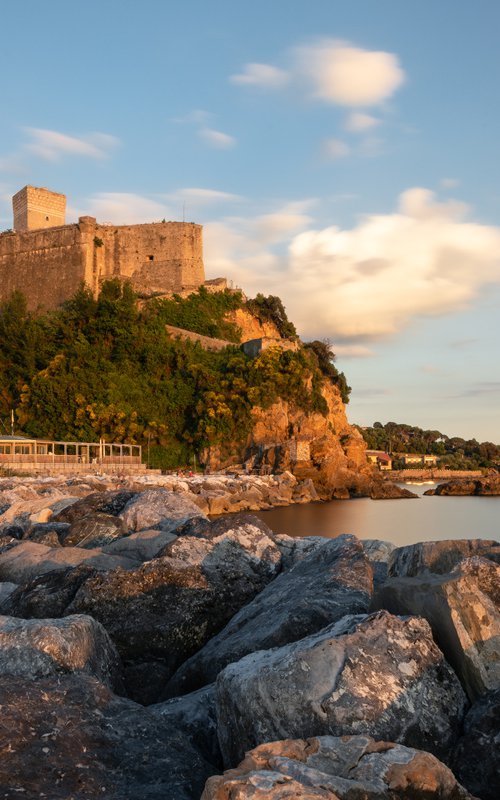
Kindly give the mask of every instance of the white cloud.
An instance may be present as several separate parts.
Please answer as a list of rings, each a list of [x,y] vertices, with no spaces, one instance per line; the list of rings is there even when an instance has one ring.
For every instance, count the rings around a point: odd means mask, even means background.
[[[232,75],[229,80],[234,84],[254,86],[273,89],[281,88],[287,84],[290,78],[289,74],[286,71],[271,65],[259,63],[249,63],[244,66],[242,73]]]
[[[361,112],[352,112],[348,117],[345,124],[346,129],[351,132],[360,133],[364,133],[369,130],[370,130],[379,125],[381,121],[374,116]]]
[[[443,188],[448,189],[455,188],[459,186],[460,182],[458,179],[452,178],[443,178],[440,182],[440,186]]]
[[[205,247],[207,268],[214,274],[226,274],[250,293],[263,290],[281,296],[290,315],[303,335],[310,338],[330,337],[338,351],[338,343],[347,347],[362,346],[379,337],[394,335],[416,318],[451,313],[467,306],[488,283],[500,282],[500,229],[465,221],[466,206],[458,202],[437,203],[431,191],[416,187],[400,195],[398,207],[393,213],[367,216],[351,229],[333,227],[313,229],[306,208],[294,209],[284,206],[274,213],[252,218],[232,218],[206,226]],[[288,242],[288,254],[282,250]]]
[[[323,142],[323,154],[329,159],[336,160],[348,156],[350,152],[350,148],[348,144],[341,140],[334,138],[329,138]]]
[[[213,115],[205,110],[201,109],[195,109],[180,117],[175,117],[170,121],[180,124],[200,124],[207,123],[208,121]]]
[[[342,359],[363,358],[370,358],[375,355],[374,351],[368,347],[363,345],[335,344],[334,349],[335,355],[344,358]]]
[[[66,155],[73,155],[101,159],[107,157],[112,149],[120,142],[117,138],[108,134],[94,133],[79,137],[70,136],[57,131],[35,128],[24,128],[32,140],[25,145],[26,150],[48,161],[57,161]]]
[[[347,43],[331,39],[324,39],[312,44],[297,48],[297,57],[298,69],[310,82],[314,96],[324,101],[344,106],[360,107],[376,105],[391,97],[403,82],[405,74],[396,55],[388,52],[364,50]]]
[[[96,217],[99,222],[109,222],[117,225],[124,224],[133,224],[173,218],[168,206],[146,197],[132,193],[98,193],[87,201],[84,210],[77,209],[72,213],[76,216],[83,214],[88,214]],[[72,215],[70,209],[68,215]]]
[[[233,147],[236,143],[236,139],[229,135],[220,131],[209,128],[202,128],[199,132],[199,136],[209,145],[218,149],[228,149]]]
[[[193,187],[191,188],[184,188],[177,190],[173,195],[167,195],[168,198],[189,202],[198,206],[203,205],[211,204],[219,202],[238,202],[243,198],[239,195],[222,191],[203,188]]]

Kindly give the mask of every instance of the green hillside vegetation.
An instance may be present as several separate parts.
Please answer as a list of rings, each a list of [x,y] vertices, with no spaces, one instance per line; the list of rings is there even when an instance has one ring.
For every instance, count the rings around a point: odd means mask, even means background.
[[[394,465],[396,469],[403,466],[402,462],[398,464],[397,453],[414,453],[435,455],[439,456],[439,463],[440,467],[452,469],[477,469],[500,466],[500,447],[490,442],[479,443],[475,439],[465,440],[459,437],[450,437],[436,430],[424,430],[418,427],[394,422],[389,422],[384,425],[376,421],[372,427],[359,428],[367,444],[369,449],[382,450],[392,454],[395,458]],[[410,465],[419,469],[421,465]]]
[[[349,389],[329,358],[318,357],[316,342],[295,353],[271,348],[252,360],[238,348],[239,330],[224,320],[225,313],[245,304],[241,294],[229,292],[210,294],[203,289],[187,298],[156,299],[139,306],[130,286],[115,280],[105,283],[97,300],[84,287],[58,311],[42,314],[28,314],[23,296],[17,293],[0,306],[0,418],[7,433],[11,407],[16,409],[16,432],[29,436],[72,441],[125,441],[148,446],[151,464],[164,468],[187,464],[207,446],[220,446],[227,451],[244,442],[251,427],[251,411],[254,406],[268,407],[280,397],[305,411],[328,411],[320,389],[325,378],[339,385],[347,401]],[[204,351],[199,344],[171,338],[164,329],[166,323],[236,342],[220,352]]]

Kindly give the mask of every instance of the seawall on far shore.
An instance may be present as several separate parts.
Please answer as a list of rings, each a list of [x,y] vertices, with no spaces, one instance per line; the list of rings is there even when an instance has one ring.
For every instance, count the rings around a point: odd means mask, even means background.
[[[429,469],[404,469],[402,470],[388,470],[383,473],[388,479],[396,482],[410,478],[418,480],[433,480],[467,478],[471,478],[482,477],[484,474],[484,470],[473,470]]]

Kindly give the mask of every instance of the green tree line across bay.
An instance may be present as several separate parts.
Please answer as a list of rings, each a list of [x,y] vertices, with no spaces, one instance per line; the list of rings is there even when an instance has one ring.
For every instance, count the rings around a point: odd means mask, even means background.
[[[479,442],[475,439],[467,440],[457,436],[450,437],[437,430],[425,430],[418,427],[402,423],[390,422],[383,424],[379,422],[375,422],[372,427],[359,427],[369,449],[385,451],[392,454],[395,460],[395,468],[397,468],[397,454],[412,453],[435,455],[439,457],[440,467],[453,469],[470,470],[500,466],[500,446],[489,442]]]

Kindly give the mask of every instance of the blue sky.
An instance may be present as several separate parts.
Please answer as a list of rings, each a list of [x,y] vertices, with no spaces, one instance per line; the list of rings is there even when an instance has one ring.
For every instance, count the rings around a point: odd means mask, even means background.
[[[499,49],[500,6],[496,0],[423,0],[403,3],[399,0],[287,0],[236,2],[88,0],[86,4],[29,1],[2,7],[0,166],[0,229],[12,227],[10,195],[27,183],[67,193],[69,222],[86,213],[116,223],[185,218],[205,225],[205,259],[208,278],[224,274],[247,292],[279,293],[304,338],[329,337],[353,389],[349,413],[352,422],[404,421],[456,435],[500,442],[500,164]]]

